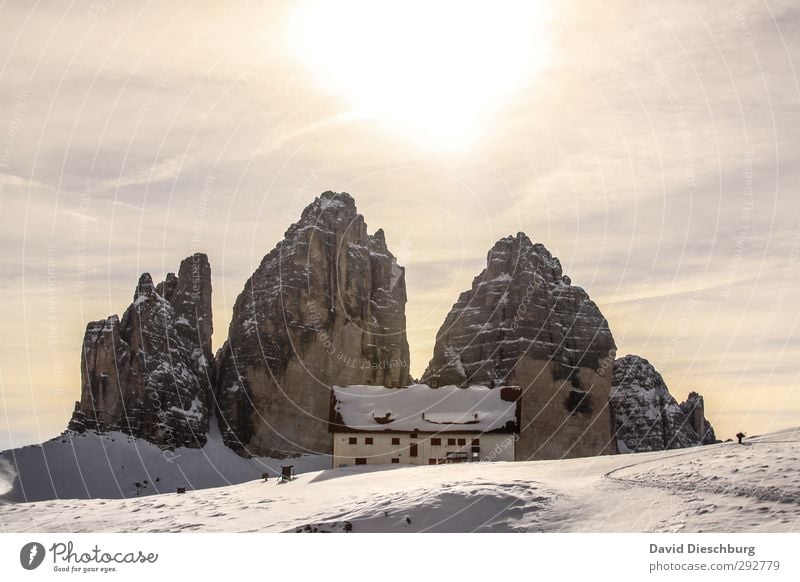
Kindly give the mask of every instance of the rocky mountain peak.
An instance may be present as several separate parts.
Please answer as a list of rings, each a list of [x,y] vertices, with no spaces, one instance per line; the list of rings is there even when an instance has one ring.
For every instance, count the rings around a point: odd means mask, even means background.
[[[327,191],[320,195],[302,211],[300,219],[289,227],[284,235],[287,239],[292,237],[295,233],[311,228],[316,228],[323,231],[344,230],[351,228],[359,228],[359,234],[366,233],[363,217],[358,212],[353,197],[346,193],[338,193]]]
[[[267,253],[237,299],[227,341],[218,354],[217,394],[221,413],[221,430],[228,445],[243,454],[284,456],[305,452],[331,452],[327,425],[331,386],[346,384],[372,384],[398,388],[407,385],[409,358],[405,327],[405,273],[387,247],[384,232],[369,235],[363,216],[359,214],[352,197],[345,193],[324,192],[308,205],[273,250]]]
[[[704,404],[702,396],[692,391],[685,402],[679,404],[671,394],[662,376],[649,361],[640,356],[630,354],[615,360],[610,403],[615,423],[615,430],[622,451],[651,451],[686,447],[716,442],[713,429],[704,416]]]
[[[524,232],[499,239],[487,253],[486,267],[472,282],[471,288],[461,293],[437,334],[433,357],[421,381],[434,385],[456,384],[517,385],[523,387],[522,430],[518,452],[521,458],[549,458],[566,454],[577,455],[613,452],[610,418],[606,405],[610,388],[610,374],[603,374],[614,357],[615,345],[607,322],[596,305],[582,288],[573,285],[563,274],[561,263],[543,244],[533,242]]]
[[[168,272],[164,280],[156,286],[156,292],[167,300],[171,299],[177,286],[178,279],[174,272]]]
[[[137,284],[134,294],[134,302],[138,301],[140,297],[145,298],[152,298],[156,296],[157,292],[151,276],[149,273],[142,273]]]
[[[523,232],[519,232],[515,235],[510,235],[497,241],[487,255],[487,269],[478,277],[507,274],[514,276],[517,271],[523,272],[527,271],[534,272],[546,282],[552,285],[564,283],[561,263],[558,258],[554,257],[542,243],[533,243],[529,237]]]
[[[205,443],[210,412],[213,361],[211,357],[211,303],[210,268],[206,255],[199,253],[183,260],[178,276],[170,274],[156,286],[148,272],[140,276],[130,305],[121,318],[115,315],[88,324],[85,332],[81,360],[82,383],[81,398],[76,404],[69,428],[76,431],[91,429],[99,431],[118,430],[144,438],[165,448],[184,446],[201,446]]]
[[[566,367],[559,373],[570,374],[570,370],[587,364],[594,369],[615,346],[607,322],[582,288],[572,286],[569,278],[563,276],[561,264],[541,243],[533,243],[524,232],[498,240],[488,253],[486,267],[473,281],[471,289],[462,293],[439,332],[433,358],[422,379],[446,384],[462,384],[466,382],[503,383],[522,355],[551,359]]]

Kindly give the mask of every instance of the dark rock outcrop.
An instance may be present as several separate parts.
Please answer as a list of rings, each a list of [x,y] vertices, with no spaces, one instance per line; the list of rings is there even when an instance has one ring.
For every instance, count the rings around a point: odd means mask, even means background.
[[[685,402],[679,404],[670,393],[660,373],[644,358],[634,355],[628,355],[616,360],[614,365],[611,404],[617,438],[622,442],[619,449],[639,452],[681,448],[717,442],[713,429],[704,415],[704,404],[702,396],[692,391]]]
[[[458,384],[515,385],[522,387],[522,428],[515,452],[519,460],[594,455],[616,452],[608,406],[611,376],[610,370],[616,347],[607,322],[598,308],[583,289],[572,285],[570,279],[563,275],[560,262],[542,244],[534,244],[523,232],[499,240],[488,253],[486,269],[473,280],[472,289],[462,293],[437,334],[433,357],[421,380],[432,385]]]
[[[91,429],[99,431],[118,430],[143,438],[165,448],[202,446],[206,440],[214,374],[211,347],[212,322],[210,266],[206,255],[198,253],[182,261],[178,274],[169,273],[165,281],[155,286],[149,273],[141,275],[131,304],[120,319],[117,315],[89,323],[84,336],[81,360],[82,383],[81,400],[77,403],[68,429],[76,431]]]
[[[693,391],[688,394],[687,400],[683,402],[679,405],[682,411],[685,415],[689,424],[700,438],[700,444],[712,444],[718,442],[713,428],[711,424],[705,417],[704,398],[698,393]]]
[[[325,192],[304,210],[299,221],[288,228],[284,239],[263,259],[236,300],[227,341],[217,354],[217,392],[221,430],[226,444],[243,455],[287,456],[299,453],[330,453],[331,440],[327,430],[331,385],[368,384],[403,388],[409,381],[409,355],[405,325],[405,272],[387,248],[381,229],[369,236],[363,217],[357,212],[354,200],[346,193]]]

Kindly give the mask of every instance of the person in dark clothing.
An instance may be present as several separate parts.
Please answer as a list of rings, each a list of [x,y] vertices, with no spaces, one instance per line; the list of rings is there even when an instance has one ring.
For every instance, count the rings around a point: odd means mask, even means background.
[[[742,432],[740,432],[735,435],[737,437],[738,441],[739,444],[743,444],[743,439],[746,435]]]

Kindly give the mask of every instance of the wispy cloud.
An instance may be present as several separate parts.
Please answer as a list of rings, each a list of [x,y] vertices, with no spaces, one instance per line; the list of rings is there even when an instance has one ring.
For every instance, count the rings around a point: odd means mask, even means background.
[[[121,175],[117,178],[112,178],[104,180],[98,184],[100,189],[118,189],[133,186],[149,185],[171,180],[175,180],[181,172],[188,172],[192,171],[192,164],[185,159],[177,156],[158,161],[150,167],[140,169]]]

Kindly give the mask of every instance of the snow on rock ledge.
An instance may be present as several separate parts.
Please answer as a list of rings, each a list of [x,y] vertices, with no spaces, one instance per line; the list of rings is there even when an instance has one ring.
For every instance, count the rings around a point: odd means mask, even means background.
[[[358,431],[483,432],[517,432],[519,388],[514,387],[499,387],[494,389],[483,386],[471,386],[463,389],[453,385],[435,389],[423,384],[416,384],[403,389],[359,385],[333,388],[332,427]]]

